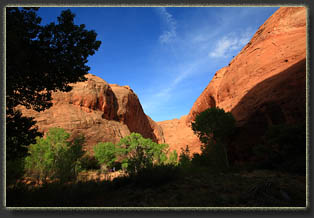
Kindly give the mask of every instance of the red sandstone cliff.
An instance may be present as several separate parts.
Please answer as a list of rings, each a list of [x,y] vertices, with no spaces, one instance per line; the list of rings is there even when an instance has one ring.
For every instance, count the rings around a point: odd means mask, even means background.
[[[261,136],[265,130],[269,125],[285,122],[289,123],[305,121],[306,99],[306,9],[303,7],[284,7],[279,9],[260,27],[251,40],[231,62],[229,65],[216,72],[216,74],[194,104],[186,118],[176,119],[169,121],[157,122],[163,128],[166,143],[169,143],[171,147],[176,148],[185,145],[189,145],[192,151],[197,151],[199,144],[190,129],[190,124],[194,119],[196,115],[208,108],[216,106],[222,108],[226,111],[231,111],[237,121],[237,125],[242,127],[242,131],[238,132],[238,137],[235,141],[244,141],[248,144],[254,144],[257,138]],[[233,152],[238,153],[236,158],[242,159],[249,158],[240,152],[236,152],[236,145],[235,144]]]
[[[278,10],[260,27],[251,40],[230,63],[230,65],[222,69],[216,73],[213,79],[194,104],[187,118],[187,122],[192,121],[196,114],[213,105],[222,108],[227,111],[232,111],[238,121],[246,121],[252,112],[264,102],[272,100],[270,98],[282,97],[282,95],[286,95],[286,91],[281,87],[273,87],[271,78],[285,73],[285,71],[294,71],[291,79],[295,81],[302,81],[302,87],[297,86],[294,88],[303,88],[302,93],[297,93],[305,96],[305,71],[306,49],[306,9],[301,7],[286,7]],[[261,93],[252,99],[248,99],[243,103],[240,101],[255,87],[265,81],[270,78],[269,86],[264,89],[277,88],[277,95],[265,96],[265,93]],[[293,119],[287,114],[287,119]]]
[[[134,92],[127,86],[110,85],[99,77],[90,74],[86,74],[88,81],[72,84],[73,89],[69,92],[54,92],[52,95],[53,106],[45,111],[38,112],[19,107],[25,116],[30,116],[35,117],[39,130],[45,133],[52,127],[60,127],[65,129],[73,135],[82,134],[85,136],[87,143],[87,149],[91,150],[96,143],[106,141],[117,142],[123,137],[133,132],[137,132],[141,134],[146,138],[150,138],[157,142],[164,142],[161,131],[157,124],[148,117],[144,113],[138,98]]]
[[[158,124],[162,129],[165,142],[165,143],[169,144],[170,150],[176,150],[180,155],[181,149],[181,148],[185,149],[188,144],[189,148],[191,154],[200,152],[201,143],[196,135],[195,135],[190,127],[186,125],[186,119],[187,115],[183,116],[179,119],[167,120],[165,121],[157,122]]]

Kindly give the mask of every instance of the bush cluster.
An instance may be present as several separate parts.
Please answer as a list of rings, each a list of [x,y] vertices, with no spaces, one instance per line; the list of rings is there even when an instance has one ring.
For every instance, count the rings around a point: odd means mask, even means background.
[[[46,182],[47,179],[56,179],[62,182],[68,181],[76,179],[77,174],[81,169],[81,165],[80,161],[85,152],[81,149],[84,143],[84,137],[77,137],[72,140],[69,140],[70,134],[63,129],[59,128],[51,128],[47,134],[45,138],[36,137],[36,143],[29,145],[28,150],[28,155],[25,159],[25,167],[26,175],[35,178],[39,181]]]
[[[177,161],[177,155],[176,151],[169,152],[169,146],[166,144],[159,144],[154,142],[150,139],[144,138],[138,133],[131,133],[130,135],[125,137],[121,139],[119,143],[115,144],[110,142],[98,143],[94,148],[95,157],[102,166],[102,168],[106,171],[116,166],[118,167],[120,166],[123,170],[129,174],[137,174],[140,170],[158,165],[165,164],[169,164],[176,165]]]

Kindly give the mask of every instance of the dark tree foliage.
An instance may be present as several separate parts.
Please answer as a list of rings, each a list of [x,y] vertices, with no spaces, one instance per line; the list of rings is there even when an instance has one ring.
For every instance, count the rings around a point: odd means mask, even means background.
[[[218,108],[210,108],[206,110],[197,115],[194,122],[192,122],[192,127],[193,131],[197,134],[200,139],[201,143],[208,144],[211,139],[224,141],[228,138],[227,137],[231,135],[234,130],[235,126],[235,120],[233,116],[230,112],[226,112],[222,109]]]
[[[181,148],[181,152],[179,156],[179,163],[181,166],[185,166],[189,165],[191,157],[190,159],[190,150],[188,145],[187,144],[185,149]]]
[[[226,146],[230,137],[234,131],[235,127],[235,120],[233,116],[230,112],[226,112],[222,109],[213,107],[206,110],[197,115],[194,122],[192,122],[192,129],[199,138],[203,145],[201,148],[202,152],[201,157],[195,156],[196,160],[193,162],[207,162],[211,165],[217,168],[224,168],[229,167],[229,163]]]
[[[306,127],[305,122],[301,124],[282,124],[271,126],[267,131],[264,137],[265,141],[263,144],[258,145],[253,148],[253,152],[257,159],[257,167],[262,168],[282,170],[285,171],[302,174],[305,175],[306,165]]]
[[[102,42],[96,40],[96,32],[85,30],[85,25],[74,25],[74,14],[69,10],[63,11],[59,17],[57,23],[54,22],[44,26],[40,25],[41,18],[36,15],[37,8],[24,8],[8,7],[6,10],[6,98],[7,152],[8,156],[14,156],[15,152],[11,154],[10,152],[20,150],[20,147],[34,142],[35,136],[39,135],[35,129],[31,129],[35,123],[31,118],[24,118],[14,109],[18,105],[22,105],[29,109],[33,109],[37,111],[42,111],[52,106],[51,99],[51,93],[56,90],[65,91],[70,91],[71,87],[67,84],[79,81],[85,81],[84,75],[87,74],[90,68],[86,65],[88,56],[93,55]]]
[[[23,157],[27,152],[27,148],[26,145],[36,142],[35,137],[38,136],[42,136],[42,134],[36,130],[38,129],[36,128],[32,128],[33,125],[37,122],[32,119],[34,118],[23,117],[20,111],[17,110],[10,114],[12,116],[7,116],[6,124],[7,122],[6,130],[7,128],[6,137],[6,151],[7,157],[9,160]],[[12,146],[12,145],[16,145],[17,146]]]

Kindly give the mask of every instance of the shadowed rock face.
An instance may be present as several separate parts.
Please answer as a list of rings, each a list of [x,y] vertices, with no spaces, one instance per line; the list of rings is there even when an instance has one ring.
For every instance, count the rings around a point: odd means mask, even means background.
[[[234,161],[251,160],[252,158],[250,154],[251,147],[261,140],[269,126],[284,123],[301,123],[306,121],[306,91],[305,87],[306,81],[306,67],[305,58],[284,71],[259,83],[250,90],[231,111],[235,116],[247,111],[246,116],[239,116],[245,118],[238,121],[239,128],[236,136],[230,146],[229,151],[230,160]],[[262,98],[258,98],[255,96],[262,96]],[[241,143],[241,149],[238,148]]]
[[[87,73],[87,81],[73,84],[71,92],[54,92],[52,95],[53,106],[45,111],[39,112],[28,110],[23,107],[19,107],[25,116],[35,117],[39,130],[45,133],[52,127],[60,127],[65,129],[73,135],[83,134],[87,142],[87,150],[92,151],[92,147],[99,142],[103,142],[108,141],[116,143],[123,137],[133,132],[141,133],[144,137],[152,139],[157,142],[164,142],[161,131],[156,123],[146,116],[136,95],[130,88],[126,86],[110,85],[99,77]]]
[[[179,120],[157,122],[164,130],[165,141],[175,148],[188,144],[192,150],[196,151],[199,145],[192,136],[192,132],[184,129],[191,129],[190,124],[194,120],[196,115],[208,108],[216,106],[232,113],[236,119],[239,130],[237,138],[235,138],[230,152],[234,154],[234,160],[239,159],[250,159],[240,150],[246,146],[251,146],[258,141],[269,125],[281,123],[296,123],[305,121],[306,97],[306,9],[302,7],[285,7],[279,9],[260,27],[251,40],[231,62],[229,65],[216,72],[213,78],[194,104],[186,118],[183,117]],[[189,136],[185,138],[181,136],[181,131]],[[242,143],[245,142],[245,145],[238,146]]]

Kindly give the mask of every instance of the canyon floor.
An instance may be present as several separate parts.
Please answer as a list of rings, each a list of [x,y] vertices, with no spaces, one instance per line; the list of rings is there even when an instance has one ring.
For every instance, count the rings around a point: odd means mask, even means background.
[[[140,177],[118,177],[112,180],[101,180],[78,181],[73,183],[65,184],[52,183],[41,186],[27,185],[23,183],[7,189],[7,207],[306,207],[306,176],[267,170],[258,170],[234,168],[224,172],[216,173],[204,168],[195,169],[183,168],[176,168],[166,173],[160,174],[153,174],[149,173],[145,174]]]

